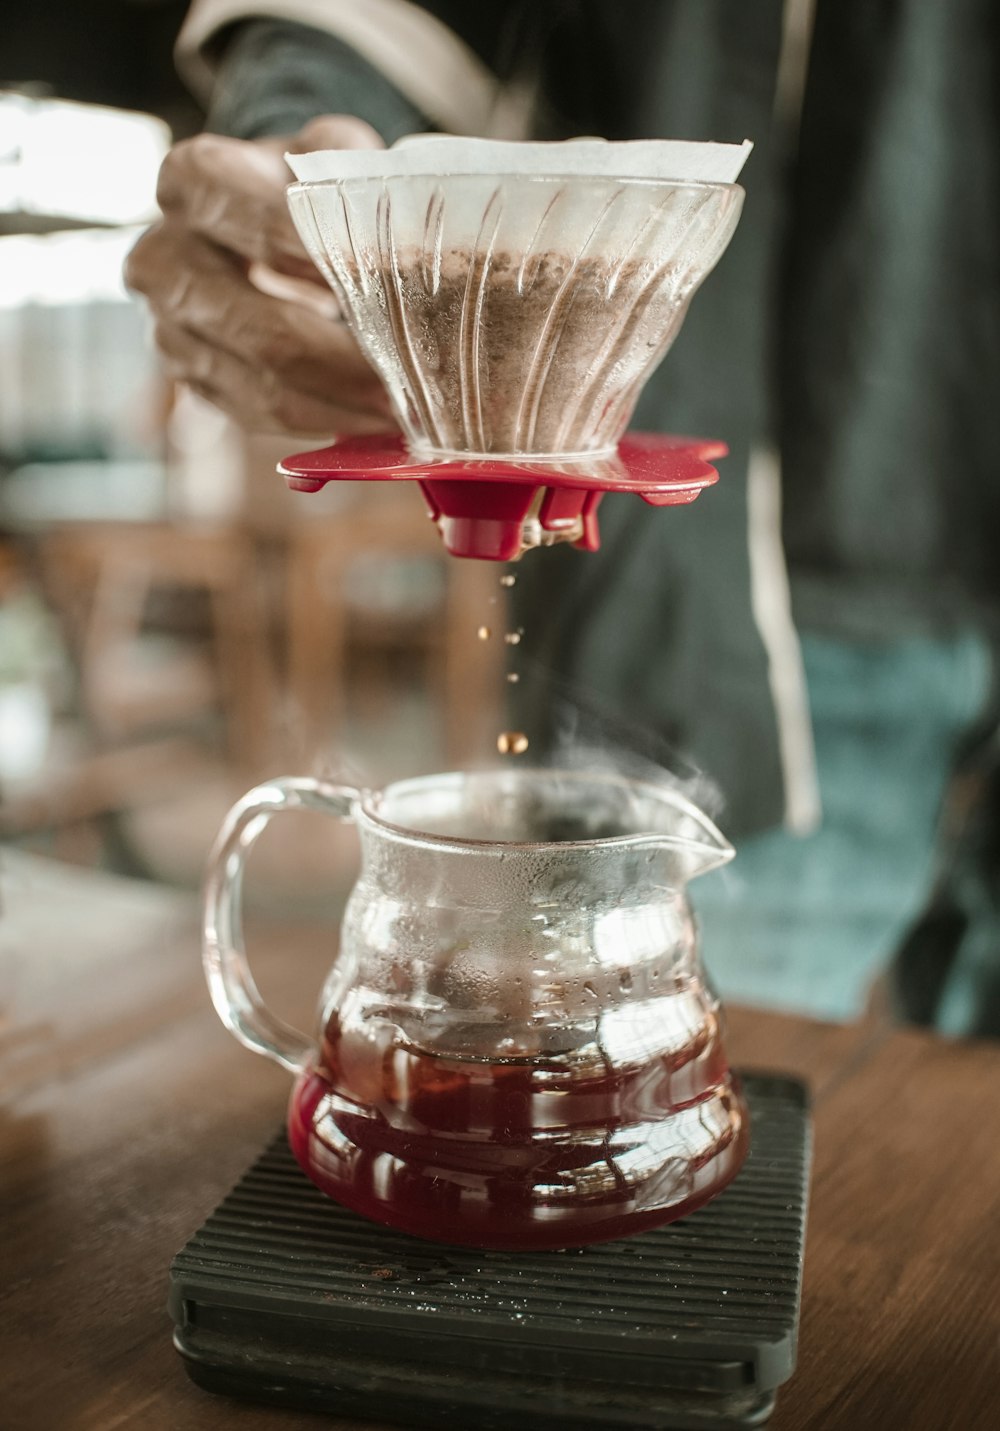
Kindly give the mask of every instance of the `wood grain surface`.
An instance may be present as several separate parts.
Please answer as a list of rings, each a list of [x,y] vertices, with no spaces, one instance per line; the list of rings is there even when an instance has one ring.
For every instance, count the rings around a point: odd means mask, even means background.
[[[289,1082],[278,1068],[238,1048],[215,1018],[201,977],[194,909],[187,899],[14,856],[4,861],[0,926],[0,1309],[0,1428],[4,1431],[109,1431],[124,1426],[150,1431],[308,1431],[324,1419],[210,1397],[190,1384],[171,1343],[164,1298],[169,1260],[268,1139],[282,1118]],[[1000,1046],[950,1043],[874,1021],[842,1027],[734,1008],[728,1018],[732,1061],[806,1076],[815,1092],[815,1154],[799,1369],[779,1396],[773,1431],[984,1431],[1000,1422]],[[333,927],[301,929],[271,924],[251,928],[251,951],[262,987],[286,1016],[307,1024],[336,939]]]

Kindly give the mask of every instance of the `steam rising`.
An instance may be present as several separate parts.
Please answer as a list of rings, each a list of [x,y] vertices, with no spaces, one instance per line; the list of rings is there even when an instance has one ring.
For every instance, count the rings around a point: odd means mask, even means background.
[[[681,753],[661,732],[609,710],[579,690],[571,690],[537,665],[524,676],[520,689],[510,693],[512,707],[522,726],[531,736],[537,764],[539,752],[545,750],[544,764],[576,773],[606,774],[664,787],[679,793],[714,821],[718,818],[726,803],[718,785],[690,758]],[[521,709],[524,686],[530,712]],[[546,732],[536,730],[544,712]]]

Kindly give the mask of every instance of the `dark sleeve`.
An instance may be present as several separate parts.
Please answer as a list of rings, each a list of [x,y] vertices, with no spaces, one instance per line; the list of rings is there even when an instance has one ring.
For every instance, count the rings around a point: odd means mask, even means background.
[[[388,145],[404,135],[434,128],[420,112],[379,71],[334,35],[287,20],[257,19],[242,22],[221,35],[217,79],[206,126],[209,131],[245,139],[296,133],[310,119],[325,113],[351,114],[371,124]]]
[[[566,8],[566,0],[485,0],[416,0],[420,7],[433,15],[450,29],[502,80],[509,80],[525,67],[529,54],[556,15]]]
[[[331,33],[281,18],[243,20],[222,33],[216,42],[218,70],[206,128],[241,139],[293,133],[318,114],[347,113],[371,123],[388,145],[406,134],[428,131],[436,127],[374,66]],[[545,16],[546,8],[521,0],[416,0],[426,10],[451,29],[502,80],[510,79],[531,65],[540,38],[539,9]]]

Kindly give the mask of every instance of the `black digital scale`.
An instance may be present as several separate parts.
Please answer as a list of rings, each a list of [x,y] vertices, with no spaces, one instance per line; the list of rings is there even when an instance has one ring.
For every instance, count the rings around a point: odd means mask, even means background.
[[[694,1431],[763,1425],[795,1364],[810,1151],[807,1096],[801,1083],[781,1077],[751,1074],[743,1079],[752,1119],[751,1149],[744,1170],[716,1200],[688,1218],[632,1238],[564,1252],[489,1252],[422,1241],[367,1221],[327,1199],[299,1170],[282,1134],[268,1148],[172,1262],[169,1299],[175,1343],[194,1382],[210,1391],[398,1425],[484,1431]]]

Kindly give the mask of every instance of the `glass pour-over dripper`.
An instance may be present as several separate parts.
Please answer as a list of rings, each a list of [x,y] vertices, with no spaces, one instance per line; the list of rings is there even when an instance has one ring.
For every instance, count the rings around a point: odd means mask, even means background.
[[[301,181],[288,192],[293,217],[310,254],[337,293],[362,348],[386,384],[404,439],[360,438],[286,460],[280,467],[292,486],[311,491],[336,476],[418,480],[451,552],[507,561],[532,546],[567,540],[592,549],[598,545],[595,508],[606,490],[636,491],[655,506],[691,501],[718,476],[708,460],[726,453],[721,442],[636,435],[621,441],[642,386],[675,339],[693,293],[724,251],[738,220],[744,192],[732,182],[750,146],[603,143],[598,141],[518,145],[438,138],[412,140],[388,151],[336,151],[288,158]]]

